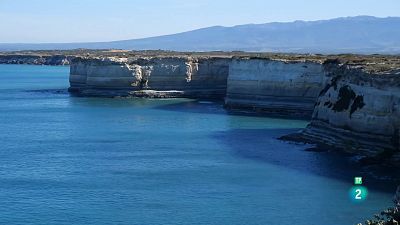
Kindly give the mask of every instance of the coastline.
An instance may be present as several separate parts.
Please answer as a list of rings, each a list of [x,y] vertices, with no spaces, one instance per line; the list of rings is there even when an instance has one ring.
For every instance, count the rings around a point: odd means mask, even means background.
[[[290,118],[303,118],[310,119],[310,124],[300,133],[282,137],[283,140],[306,142],[341,150],[352,154],[361,156],[364,163],[381,163],[385,165],[400,166],[400,88],[400,56],[362,55],[309,55],[235,52],[205,52],[199,53],[152,51],[128,51],[96,50],[88,51],[82,49],[73,51],[58,51],[20,52],[0,53],[0,63],[7,63],[45,65],[70,65],[70,92],[78,96],[103,97],[130,97],[173,98],[180,97],[225,100],[224,108],[234,111],[248,111],[260,115],[283,116]],[[369,130],[372,125],[375,129]]]
[[[367,84],[369,84],[368,88],[377,88],[376,85],[387,85],[385,81],[387,77],[391,79],[393,85],[396,87],[397,83],[396,82],[396,73],[391,73],[386,70],[382,70],[378,72],[371,72],[367,70],[363,70],[363,69],[359,67],[354,70],[355,67],[344,64],[343,65],[335,64],[337,62],[334,62],[334,72],[328,74],[333,77],[337,77],[337,73],[340,73],[342,80],[338,79],[327,79],[328,81],[326,85],[317,98],[319,102],[323,102],[325,106],[325,99],[328,95],[335,96],[333,91],[339,91],[347,85],[353,87],[354,84],[364,87],[366,86],[366,79],[373,79]],[[351,107],[354,103],[357,96],[361,95],[365,96],[365,92],[361,89],[361,92],[355,88],[349,89],[355,92],[354,98],[353,98],[350,90],[350,101],[346,101],[346,105],[345,110],[338,112],[343,114],[347,117],[352,118],[359,111],[363,110],[368,106],[358,107]],[[179,90],[175,91],[170,91],[166,90],[158,92],[156,88],[156,91],[148,89],[140,90],[134,92],[136,93],[144,93],[144,96],[137,95],[139,96],[131,96],[134,97],[152,97],[148,95],[154,94],[165,93],[175,93],[173,94],[182,93]],[[366,164],[370,165],[372,163],[378,165],[379,164],[388,165],[384,159],[376,158],[373,161],[369,160],[374,158],[374,157],[371,158],[367,155],[368,162]],[[383,90],[386,91],[385,88],[393,91],[390,86],[380,86],[378,90],[381,91]],[[187,70],[185,66],[180,75],[187,77]],[[320,65],[327,67],[333,66],[331,62],[326,63]],[[108,89],[98,89],[99,93],[108,91]],[[366,98],[362,99],[365,100],[364,104],[372,104],[371,102],[367,102]],[[335,105],[335,102],[338,102],[339,98],[337,98],[336,101],[332,101],[332,105]],[[388,103],[383,101],[378,101],[384,103],[383,105],[388,105]],[[254,112],[258,111],[254,109],[250,110],[247,111]],[[200,98],[194,95],[190,98]],[[351,111],[352,108],[356,108],[356,110],[352,112]],[[107,97],[116,97],[119,95],[113,96],[111,95]],[[271,112],[267,112],[266,115],[270,115]],[[336,90],[334,89],[335,84],[337,85]],[[194,79],[196,74],[192,74]],[[118,69],[116,74],[119,74]],[[372,111],[369,108],[368,112]],[[264,59],[268,62],[270,60]],[[229,80],[229,73],[227,78]],[[287,64],[283,64],[284,67]],[[326,90],[326,93],[322,92]],[[177,97],[183,97],[182,95]],[[100,64],[101,69],[102,64]],[[325,88],[328,86],[330,88]],[[318,108],[318,103],[316,105]],[[308,140],[313,140],[312,138]],[[389,143],[388,141],[384,143]],[[339,96],[339,93],[336,95]],[[363,86],[359,84],[365,85]],[[357,151],[355,154],[357,155]],[[320,97],[323,96],[323,98]],[[393,97],[390,98],[393,99]],[[259,60],[261,59],[256,59]],[[367,89],[370,90],[372,89]],[[95,96],[97,95],[92,95]],[[376,109],[376,104],[375,107]],[[333,108],[335,107],[330,107]],[[313,117],[314,119],[314,114]],[[357,150],[359,149],[354,149]]]

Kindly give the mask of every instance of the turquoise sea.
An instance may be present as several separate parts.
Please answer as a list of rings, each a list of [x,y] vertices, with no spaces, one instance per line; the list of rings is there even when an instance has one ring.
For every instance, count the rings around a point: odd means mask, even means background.
[[[59,67],[16,65],[0,65],[0,224],[193,224],[260,225],[264,224],[303,225],[343,225],[361,222],[390,205],[396,186],[379,175],[379,171],[374,174],[367,168],[362,168],[355,164],[352,158],[337,153],[305,151],[309,146],[278,141],[276,137],[296,131],[306,126],[307,121],[230,114],[218,103],[185,99],[171,99],[167,100],[84,98],[70,96],[67,91],[69,67]],[[349,199],[348,192],[352,186],[354,176],[363,176],[365,185],[370,190],[366,201],[356,204]]]

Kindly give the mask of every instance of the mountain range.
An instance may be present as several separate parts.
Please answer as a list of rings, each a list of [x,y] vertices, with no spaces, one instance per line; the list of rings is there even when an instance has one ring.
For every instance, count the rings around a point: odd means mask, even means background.
[[[308,53],[360,53],[369,54],[373,53],[388,54],[400,54],[400,17],[392,17],[380,18],[368,16],[357,16],[355,17],[346,17],[327,20],[309,21],[280,22],[239,25],[231,27],[215,26],[174,34],[138,39],[107,42],[73,43],[54,43],[32,44],[28,43],[0,44],[0,51],[31,50],[46,50],[57,49],[61,50],[82,48],[97,49],[155,50],[194,51],[248,51]]]

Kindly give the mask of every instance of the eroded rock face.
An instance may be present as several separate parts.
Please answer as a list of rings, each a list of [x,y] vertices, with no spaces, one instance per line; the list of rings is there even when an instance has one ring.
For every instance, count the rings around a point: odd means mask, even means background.
[[[263,59],[220,57],[142,57],[120,58],[78,58],[72,62],[70,75],[71,91],[75,91],[84,95],[117,96],[137,95],[137,91],[144,90],[167,91],[175,90],[182,91],[189,96],[206,96],[216,98],[225,98],[225,105],[230,108],[257,110],[268,113],[286,114],[292,116],[311,116],[314,104],[324,82],[324,73],[321,63],[313,62],[304,62]],[[140,92],[140,97],[145,93],[151,92]]]
[[[334,63],[325,63],[326,78],[331,79],[321,91],[315,106],[311,122],[301,134],[304,138],[312,142],[333,146],[349,152],[369,157],[377,157],[382,160],[386,160],[395,164],[398,163],[400,144],[399,146],[400,112],[400,75],[395,71],[376,74],[364,71],[362,69]]]
[[[263,59],[234,59],[230,65],[226,101],[226,105],[232,108],[248,108],[270,113],[300,117],[311,117],[318,94],[323,87],[325,80],[324,71],[321,63],[315,62],[307,62],[287,61]]]
[[[139,57],[134,58],[93,58],[89,59],[81,58],[74,60],[71,66],[70,77],[71,90],[84,95],[103,96],[136,96],[138,93],[141,97],[145,93],[157,93],[164,91],[166,92],[160,96],[168,97],[168,93],[178,93],[166,91],[181,91],[184,96],[224,98],[226,90],[226,83],[230,59],[226,58],[212,57]],[[144,92],[140,90],[154,90],[158,92]]]
[[[20,64],[41,65],[69,65],[71,60],[74,58],[73,56],[57,55],[42,56],[38,55],[0,55],[0,64]]]

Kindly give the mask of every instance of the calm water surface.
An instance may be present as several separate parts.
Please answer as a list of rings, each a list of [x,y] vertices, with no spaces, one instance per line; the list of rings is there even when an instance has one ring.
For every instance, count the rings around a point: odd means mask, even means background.
[[[298,224],[302,225],[323,224],[342,225],[360,222],[389,205],[394,191],[394,185],[386,181],[376,181],[343,156],[324,152],[320,153],[304,151],[308,146],[285,143],[275,138],[304,127],[307,122],[303,121],[232,115],[228,114],[220,104],[183,99],[177,100],[79,98],[70,96],[65,90],[68,86],[68,67],[55,67],[16,65],[0,65],[0,205],[0,224],[236,224]],[[361,204],[355,204],[350,201],[347,194],[355,175],[367,176],[366,185],[370,191],[369,199]]]

